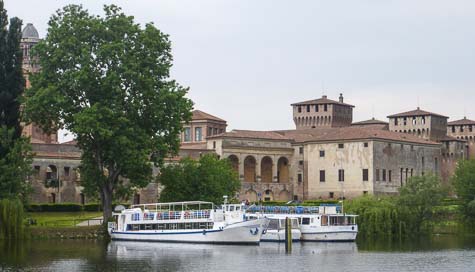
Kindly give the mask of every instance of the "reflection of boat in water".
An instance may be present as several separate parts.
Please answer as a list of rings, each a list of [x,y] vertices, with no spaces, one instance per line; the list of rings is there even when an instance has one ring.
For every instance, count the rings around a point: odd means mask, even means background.
[[[251,206],[246,211],[246,215],[249,216],[253,215],[259,218],[263,217],[274,218],[272,217],[297,219],[300,228],[301,236],[300,241],[355,241],[357,236],[358,228],[356,221],[357,215],[352,215],[341,213],[341,207],[336,205],[326,205],[324,206]]]
[[[115,215],[118,221],[109,225],[109,232],[113,240],[126,240],[168,242],[204,243],[243,244],[259,244],[262,233],[268,223],[268,219],[264,218],[253,220],[244,220],[244,213],[243,206],[239,204],[224,204],[218,208],[211,202],[194,201],[190,202],[159,203],[135,205],[116,214]]]

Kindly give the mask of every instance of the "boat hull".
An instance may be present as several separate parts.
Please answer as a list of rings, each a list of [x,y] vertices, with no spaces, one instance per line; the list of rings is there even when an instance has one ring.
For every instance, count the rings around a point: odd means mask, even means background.
[[[342,241],[340,242],[352,241],[356,241],[357,231],[335,231],[333,232],[312,232],[302,233],[301,241],[331,241],[335,242]]]
[[[284,242],[285,240],[285,230],[281,229],[283,230],[267,230],[265,234],[262,235],[261,241],[264,242]],[[300,241],[301,239],[301,231],[297,229],[292,229],[292,241]]]
[[[268,221],[267,219],[256,219],[258,220],[247,221],[233,224],[226,226],[221,229],[193,230],[178,230],[174,231],[166,230],[140,231],[135,231],[121,232],[111,231],[110,235],[112,240],[148,241],[159,242],[192,243],[228,244],[259,244],[264,229],[266,228]]]

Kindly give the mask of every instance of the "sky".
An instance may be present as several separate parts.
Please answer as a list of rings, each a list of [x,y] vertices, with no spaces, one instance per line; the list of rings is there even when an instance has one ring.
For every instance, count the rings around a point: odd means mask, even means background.
[[[103,5],[112,3],[122,7],[126,14],[133,15],[139,24],[152,22],[161,30],[170,35],[174,60],[171,77],[190,89],[188,96],[195,102],[195,108],[228,120],[228,129],[272,130],[294,128],[290,103],[320,98],[324,94],[337,101],[339,93],[343,93],[346,103],[354,104],[354,122],[373,118],[385,120],[388,115],[414,109],[418,106],[426,110],[449,116],[449,121],[467,117],[475,120],[475,1],[471,0],[301,0],[297,1],[263,0],[148,0],[118,1],[8,0],[4,2],[9,16],[19,16],[25,23],[33,23],[43,38],[47,33],[47,23],[52,13],[68,4],[81,4],[93,14],[103,15]]]

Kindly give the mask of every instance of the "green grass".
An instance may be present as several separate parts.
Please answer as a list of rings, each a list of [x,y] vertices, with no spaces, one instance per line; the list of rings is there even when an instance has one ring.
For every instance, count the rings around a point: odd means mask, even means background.
[[[36,220],[36,225],[32,225],[31,227],[73,227],[80,222],[102,216],[102,212],[31,212],[27,214],[27,218],[30,218]]]

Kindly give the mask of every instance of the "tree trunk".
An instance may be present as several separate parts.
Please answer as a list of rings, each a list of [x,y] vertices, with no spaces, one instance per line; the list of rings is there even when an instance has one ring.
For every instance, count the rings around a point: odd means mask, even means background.
[[[112,190],[110,189],[110,185],[107,183],[102,186],[101,195],[101,200],[103,211],[103,219],[104,219],[103,224],[106,228],[108,220],[112,217]]]

